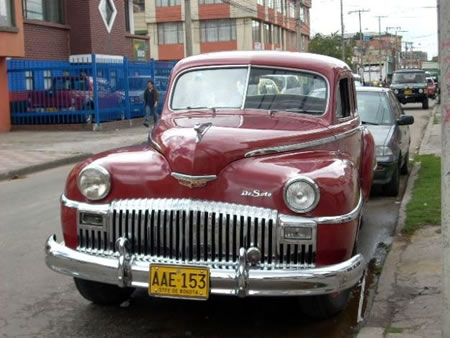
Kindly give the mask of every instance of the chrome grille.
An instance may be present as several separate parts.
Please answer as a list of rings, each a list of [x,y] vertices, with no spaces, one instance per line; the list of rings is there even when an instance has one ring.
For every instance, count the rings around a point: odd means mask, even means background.
[[[184,199],[137,199],[135,200],[119,200],[112,203],[104,226],[100,227],[78,224],[79,234],[79,250],[106,254],[115,252],[115,240],[120,237],[127,237],[131,246],[131,251],[139,259],[146,259],[200,264],[232,266],[237,265],[239,249],[255,246],[260,249],[262,256],[261,262],[263,266],[279,266],[288,267],[313,266],[315,261],[315,246],[313,240],[304,244],[291,244],[279,243],[277,221],[278,214],[276,210],[219,202],[196,201]]]

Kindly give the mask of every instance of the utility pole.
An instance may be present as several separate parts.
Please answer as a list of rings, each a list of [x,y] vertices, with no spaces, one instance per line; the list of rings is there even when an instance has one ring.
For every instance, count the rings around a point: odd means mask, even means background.
[[[192,54],[192,31],[191,10],[191,5],[190,0],[185,0],[184,4],[185,8],[184,15],[185,13],[185,40],[186,56],[191,56]]]
[[[367,12],[371,11],[368,9],[359,9],[361,10],[357,10],[349,11],[348,13],[349,15],[354,13],[358,13],[359,15],[359,30],[360,50],[359,48],[360,54],[360,70],[362,66],[362,70],[363,68],[362,74],[360,74],[363,81],[364,83],[364,67],[363,58],[364,52],[363,41],[362,26],[361,17],[361,13]]]
[[[442,257],[443,299],[443,312],[442,319],[443,323],[442,332],[442,337],[450,337],[450,319],[449,315],[450,307],[450,149],[450,65],[445,61],[450,59],[450,23],[448,18],[450,17],[450,2],[445,0],[443,1],[438,0],[437,10],[438,12],[438,30],[440,75],[441,101],[440,99],[441,119],[441,144],[442,154],[441,165],[441,231],[443,239],[442,242]]]
[[[381,18],[385,18],[387,16],[377,16],[379,24],[379,81],[381,84],[382,80],[382,54],[381,56],[382,48],[381,29]]]
[[[341,21],[341,43],[342,55],[342,59],[345,63],[345,50],[344,33],[344,25],[343,8],[343,0],[340,0]]]

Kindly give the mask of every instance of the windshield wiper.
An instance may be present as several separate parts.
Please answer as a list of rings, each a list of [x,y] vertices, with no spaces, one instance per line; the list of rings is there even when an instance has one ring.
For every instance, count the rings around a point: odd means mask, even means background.
[[[362,124],[375,125],[380,125],[377,123],[365,121],[361,121]]]
[[[307,110],[299,108],[289,108],[285,109],[270,109],[269,112],[270,115],[276,112],[291,112],[308,114],[315,115],[321,115],[324,113],[321,111],[311,110]]]
[[[181,109],[183,109],[193,110],[194,109],[209,109],[213,112],[216,112],[216,108],[214,107],[198,106],[187,106]]]

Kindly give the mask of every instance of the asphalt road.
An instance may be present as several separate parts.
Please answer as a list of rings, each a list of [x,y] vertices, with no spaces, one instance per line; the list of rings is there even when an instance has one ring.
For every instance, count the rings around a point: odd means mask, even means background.
[[[0,182],[0,337],[30,336],[60,337],[65,336],[113,336],[153,336],[157,337],[200,336],[257,336],[270,337],[274,336],[339,337],[352,337],[355,331],[360,288],[355,288],[351,303],[345,311],[336,317],[327,321],[314,321],[299,314],[297,299],[273,298],[242,299],[221,297],[213,297],[207,302],[181,301],[148,298],[146,291],[136,292],[128,303],[118,307],[103,307],[95,306],[84,300],[76,291],[71,278],[54,273],[47,268],[44,261],[44,243],[48,235],[56,233],[58,240],[62,238],[59,222],[59,197],[63,189],[66,176],[72,166],[64,166],[15,180]],[[366,207],[364,217],[365,223],[360,235],[359,248],[367,257],[375,257],[380,243],[388,243],[395,227],[401,196],[394,198],[386,198],[375,193]],[[416,123],[412,128],[413,141],[411,147],[411,155],[422,138],[422,131],[426,123],[429,112],[418,109],[418,105],[407,105],[405,113],[415,115]],[[402,178],[402,187],[405,187],[406,178]]]

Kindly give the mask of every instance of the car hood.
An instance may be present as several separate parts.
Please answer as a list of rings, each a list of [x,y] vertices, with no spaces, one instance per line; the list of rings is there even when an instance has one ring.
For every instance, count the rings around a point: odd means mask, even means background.
[[[168,118],[163,117],[157,128],[153,131],[152,138],[158,149],[163,155],[174,172],[190,175],[216,175],[230,163],[245,157],[247,152],[268,147],[287,145],[295,143],[300,143],[332,135],[325,120],[319,118],[283,113],[275,113],[270,115],[265,112],[247,112],[243,114],[218,114],[190,113],[186,115],[174,114]]]
[[[393,126],[383,125],[367,125],[368,130],[370,131],[374,138],[376,147],[377,146],[382,146],[387,144],[389,140],[390,135],[392,134]]]
[[[418,88],[423,88],[427,87],[427,84],[425,83],[400,83],[398,84],[391,84],[391,89],[400,89],[409,88],[413,89]]]

